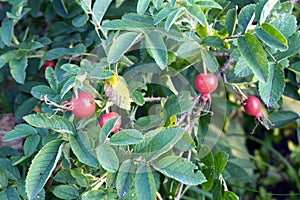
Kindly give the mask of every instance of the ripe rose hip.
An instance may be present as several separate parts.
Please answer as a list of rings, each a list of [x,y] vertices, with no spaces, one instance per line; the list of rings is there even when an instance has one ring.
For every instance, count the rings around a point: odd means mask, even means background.
[[[205,74],[201,73],[196,76],[194,81],[194,85],[197,90],[204,95],[207,94],[209,94],[215,91],[218,86],[218,81],[215,75],[213,74]]]
[[[78,95],[77,100],[76,98],[72,98],[70,101],[71,105],[71,110],[73,114],[77,117],[87,117],[92,115],[95,111],[96,107],[94,102],[94,98],[90,93],[86,92],[79,92]]]
[[[55,62],[53,60],[49,60],[45,62],[42,67],[44,70],[48,67],[51,67],[53,70],[55,67]]]
[[[120,115],[118,113],[114,112],[111,112],[107,113],[101,116],[100,119],[100,127],[104,127],[102,126],[106,123],[105,122],[112,118],[119,117]],[[119,131],[121,124],[122,120],[121,122],[121,118],[119,118],[116,123],[112,131],[112,133],[115,133]]]
[[[260,111],[261,105],[260,101],[257,97],[253,96],[249,96],[243,103],[243,105],[245,112],[249,114],[250,115],[257,117],[260,117],[261,115]]]

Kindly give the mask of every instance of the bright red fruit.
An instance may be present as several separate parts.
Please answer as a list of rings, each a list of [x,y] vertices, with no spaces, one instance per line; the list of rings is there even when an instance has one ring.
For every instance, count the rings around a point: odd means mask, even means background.
[[[111,112],[107,113],[100,117],[100,125],[102,128],[106,121],[107,121],[112,118],[119,117],[120,115],[118,113],[114,112]],[[112,133],[114,133],[118,132],[119,129],[121,125],[121,118],[119,118],[116,123],[113,130],[112,129]]]
[[[215,91],[218,86],[218,81],[215,75],[210,73],[208,74],[198,74],[195,79],[194,81],[194,85],[195,87],[200,93],[205,94],[209,94]]]
[[[52,60],[49,60],[45,62],[42,67],[44,70],[48,67],[52,67],[50,68],[54,69],[56,63]]]
[[[79,92],[78,95],[77,100],[76,98],[72,98],[70,101],[72,109],[71,110],[73,114],[77,117],[87,117],[91,115],[95,112],[96,107],[94,102],[94,98],[90,93],[86,92]]]
[[[257,97],[253,96],[249,96],[243,103],[243,105],[245,112],[249,114],[250,115],[257,117],[261,117],[261,115],[260,111],[261,105],[260,101]]]

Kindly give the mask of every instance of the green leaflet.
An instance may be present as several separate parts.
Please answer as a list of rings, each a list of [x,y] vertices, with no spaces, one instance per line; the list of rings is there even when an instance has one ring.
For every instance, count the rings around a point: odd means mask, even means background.
[[[26,177],[26,192],[29,200],[35,199],[36,197],[43,188],[54,169],[61,155],[64,144],[62,140],[55,140],[46,144],[38,153],[33,160]]]
[[[136,171],[135,180],[135,190],[137,197],[138,200],[155,200],[156,198],[156,187],[154,177],[152,173],[152,169],[147,165],[142,164]]]
[[[247,32],[244,36],[240,36],[238,39],[238,50],[239,48],[241,54],[255,75],[258,79],[260,81],[264,83],[267,82],[269,73],[269,69],[268,60],[265,52],[263,48],[257,39],[252,35],[248,33]]]
[[[118,172],[116,182],[116,186],[118,195],[120,198],[124,198],[130,192],[133,182],[135,170],[134,164],[132,160],[128,159],[129,160],[124,161],[121,165]]]
[[[284,51],[288,49],[288,43],[286,39],[276,28],[269,24],[265,23],[264,22],[261,26],[257,26],[256,31],[257,36],[265,43],[270,47],[279,49],[280,51]]]
[[[226,15],[225,22],[225,27],[227,31],[229,36],[233,35],[234,33],[237,21],[237,10],[234,8],[229,10],[228,11]]]
[[[201,171],[194,171],[198,168],[192,162],[184,158],[175,156],[167,156],[156,162],[153,166],[154,168],[163,174],[187,185],[197,185],[207,181],[205,177],[202,173]]]
[[[270,67],[269,77],[268,81],[264,83],[260,82],[258,88],[259,86],[259,93],[261,98],[268,108],[274,108],[278,107],[278,102],[280,99],[284,91],[285,85],[284,74],[284,70],[282,66],[278,65],[271,64]]]
[[[119,165],[119,160],[114,149],[109,145],[107,144],[102,144],[98,146],[96,150],[97,157],[100,164],[103,168],[109,172],[113,173],[118,171]]]

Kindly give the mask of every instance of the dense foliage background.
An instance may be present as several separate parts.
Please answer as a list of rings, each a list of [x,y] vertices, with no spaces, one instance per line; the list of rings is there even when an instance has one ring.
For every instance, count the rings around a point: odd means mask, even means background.
[[[300,101],[300,34],[299,29],[300,3],[293,1],[257,0],[253,1],[201,0],[23,0],[0,0],[0,115],[0,148],[0,199],[209,199],[300,199],[300,130],[299,125]],[[72,103],[82,91],[91,93],[96,111],[86,117],[77,117]],[[219,80],[217,89],[206,94],[199,93],[194,85],[194,79],[199,74],[213,73]],[[259,115],[251,116],[244,109],[244,102],[250,96],[258,97],[262,106]],[[105,114],[113,111],[119,113],[122,121],[121,130],[113,130],[120,118],[111,118],[100,128],[99,119]],[[78,106],[82,113],[87,108]]]

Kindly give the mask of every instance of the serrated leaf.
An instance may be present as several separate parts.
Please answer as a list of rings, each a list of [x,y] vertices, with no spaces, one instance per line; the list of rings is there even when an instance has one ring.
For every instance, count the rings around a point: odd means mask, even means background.
[[[40,114],[33,114],[25,116],[24,119],[27,123],[35,127],[42,128],[48,128],[58,132],[63,133],[73,134],[76,132],[75,129],[75,128],[72,123],[65,118],[60,116],[54,115],[55,116],[50,116],[46,114],[42,114],[38,113]]]
[[[259,17],[259,23],[261,24],[265,22],[267,17],[270,15],[271,11],[276,4],[277,4],[278,0],[273,0],[271,1],[265,1],[265,3]]]
[[[147,50],[150,52],[151,58],[152,56],[157,64],[161,69],[162,70],[166,68],[167,64],[168,57],[167,50],[165,43],[163,40],[162,36],[157,32],[155,31],[151,31],[153,32],[147,32],[149,33],[145,34],[145,39]]]
[[[84,192],[81,196],[82,200],[98,200],[103,199],[104,195],[105,197],[105,192],[100,189],[98,190],[91,190]]]
[[[160,10],[161,7],[163,2],[165,1],[163,0],[152,0],[152,2],[154,6],[157,10]]]
[[[166,19],[170,12],[171,13],[174,9],[167,5],[168,6],[163,7],[159,12],[155,14],[153,22],[154,25],[157,25],[158,24],[165,19]]]
[[[181,139],[185,132],[184,129],[180,128],[169,128],[165,130],[163,130],[161,131],[154,136],[145,149],[146,157],[146,158],[149,162],[154,160],[160,156],[161,155],[168,151]]]
[[[206,182],[206,178],[205,177],[200,170],[195,172],[197,168],[195,164],[188,160],[187,159],[175,156],[166,156],[157,162],[153,164],[153,166],[156,170],[160,172],[166,176],[174,179],[187,185],[197,185]]]
[[[182,152],[189,151],[193,150],[196,146],[194,141],[192,137],[187,133],[185,133],[182,137],[176,144],[174,147],[175,148],[181,151]]]
[[[102,128],[101,128],[99,140],[100,140],[100,143],[104,143],[106,140],[109,134],[111,133],[115,126],[119,118],[120,117],[113,117],[115,118],[111,118],[105,122]]]
[[[214,1],[206,0],[202,0],[195,2],[203,8],[212,8],[219,9],[223,9],[221,5]]]
[[[139,166],[136,172],[135,181],[135,190],[137,197],[138,200],[155,200],[156,198],[156,187],[154,178],[151,168],[147,165],[142,164],[142,165]]]
[[[98,167],[98,162],[96,156],[92,150],[90,145],[90,141],[88,137],[85,133],[81,132],[75,135],[70,134],[69,137],[70,146],[74,154],[75,154],[79,161],[89,166],[96,168]]]
[[[249,28],[252,24],[255,16],[255,6],[253,3],[242,8],[238,16],[238,26],[241,31],[245,33]]]
[[[120,131],[113,135],[112,136],[110,139],[111,146],[112,145],[129,145],[136,144],[142,141],[143,139],[143,135],[138,131],[134,129],[124,129]]]
[[[138,118],[138,119],[135,123],[135,128],[139,130],[148,130],[153,128],[157,128],[161,123],[163,121],[163,117],[161,116],[154,115],[150,115],[148,116],[142,117]]]
[[[137,13],[140,14],[144,14],[148,7],[150,2],[152,1],[150,0],[139,0],[137,4]]]
[[[93,11],[93,16],[94,18],[92,19],[99,23],[102,21],[104,15],[112,1],[113,0],[96,0],[93,6],[92,13]],[[98,25],[101,25],[99,24],[95,23]]]
[[[283,36],[287,38],[291,36],[296,31],[297,27],[297,20],[295,16],[291,15],[285,15],[281,16],[278,16],[280,17],[276,18],[269,23],[282,33]]]
[[[279,65],[270,64],[269,80],[265,83],[261,83],[261,81],[258,86],[260,96],[268,108],[276,107],[277,104],[283,94],[285,86],[284,73],[284,68]]]
[[[72,76],[74,77],[69,77],[65,83],[63,85],[60,92],[61,94],[61,98],[63,98],[67,93],[68,92],[76,85],[76,76]]]
[[[201,49],[201,55],[203,62],[203,66],[207,66],[205,67],[207,68],[209,72],[213,73],[217,71],[218,67],[218,62],[215,56],[211,52],[204,49]]]
[[[252,71],[249,67],[246,61],[243,57],[239,57],[239,59],[234,68],[234,72],[237,77],[246,77],[252,75],[253,75]]]
[[[288,47],[287,51],[277,53],[275,56],[275,58],[278,60],[276,61],[280,61],[293,55],[299,53],[300,49],[300,32],[297,32],[288,38]]]
[[[169,14],[166,20],[165,27],[165,28],[167,31],[170,30],[171,26],[175,23],[178,18],[183,15],[186,10],[184,7],[182,7],[180,8],[175,10],[170,13]]]
[[[59,140],[55,140],[46,144],[39,152],[34,158],[27,174],[25,182],[27,196],[29,200],[35,199],[36,197],[43,188],[49,178],[51,174],[55,168],[57,163],[60,158],[64,144],[63,141]]]
[[[3,200],[21,200],[17,191],[16,188],[12,187],[9,187],[9,188],[5,190],[0,192],[0,199]]]
[[[124,161],[121,165],[118,172],[116,182],[116,186],[118,195],[120,198],[124,198],[130,192],[133,182],[135,170],[134,164],[132,160],[128,159],[129,160]]]
[[[24,84],[26,76],[26,71],[25,71],[27,67],[28,63],[27,57],[24,55],[18,60],[13,60],[9,61],[10,71],[11,74],[15,81],[21,84]]]
[[[19,50],[26,51],[32,51],[38,49],[43,48],[44,45],[42,43],[35,41],[28,41],[30,42],[26,42],[19,44]]]
[[[237,12],[236,8],[233,8],[229,10],[228,11],[226,14],[225,23],[225,27],[229,36],[233,35],[234,33],[237,22]]]
[[[277,128],[281,128],[289,124],[294,122],[295,121],[300,118],[300,117],[297,113],[290,111],[278,111],[273,113],[269,116],[269,120],[273,122],[274,125],[269,126],[273,129]]]
[[[58,82],[55,72],[51,67],[47,67],[45,71],[45,77],[49,84],[51,88],[54,92],[58,92]]]
[[[35,135],[32,135],[26,138],[26,139],[23,146],[24,151],[24,155],[27,156],[27,157],[32,155],[36,150],[39,144],[40,140],[40,136],[37,134],[33,134]]]
[[[19,122],[23,122],[22,121],[23,116],[24,116],[31,113],[35,107],[39,102],[38,100],[32,97],[28,99],[23,102],[22,103],[22,104],[18,106],[15,110],[15,114],[16,122],[21,123]]]
[[[194,18],[203,26],[205,26],[206,22],[206,18],[201,8],[201,6],[196,5],[192,5],[194,6],[191,6],[187,8],[187,12]]]
[[[243,36],[238,37],[238,50],[239,48],[241,54],[246,61],[248,65],[258,79],[260,81],[264,83],[268,80],[269,69],[268,60],[265,52],[263,48],[257,39],[252,35],[248,33],[247,33]]]
[[[31,92],[32,96],[36,98],[36,99],[40,99],[40,97],[45,97],[43,96],[47,95],[47,98],[52,101],[55,101],[55,99],[54,99],[57,95],[51,88],[45,85],[36,85],[38,86],[34,86],[31,90]]]
[[[152,27],[152,26],[146,23],[139,22],[130,20],[114,20],[110,21],[104,21],[102,27],[104,29],[108,31],[109,30],[127,30],[132,31],[136,29],[144,29],[146,30]]]
[[[0,36],[2,40],[6,46],[10,46],[13,35],[14,24],[13,20],[6,18],[2,20],[0,31]]]
[[[16,58],[16,57],[18,53],[18,51],[16,50],[10,50],[12,51],[8,51],[4,53],[1,55],[0,56],[0,68],[1,68],[11,60]]]
[[[108,51],[107,58],[107,62],[110,63],[114,63],[118,61],[137,41],[141,36],[141,34],[134,32],[126,32],[118,36],[114,39],[114,41]]]
[[[28,136],[29,135],[33,134],[37,134],[37,133],[36,129],[29,125],[25,124],[19,124],[15,126],[14,129],[6,133],[2,139],[3,142],[11,141],[17,139]]]
[[[86,49],[84,45],[83,44],[79,44],[72,48],[65,48],[61,47],[52,49],[46,53],[44,57],[42,58],[45,60],[53,60],[59,58],[63,56],[72,56],[81,55],[86,52]]]
[[[113,173],[117,171],[119,167],[119,160],[114,149],[109,145],[107,144],[102,144],[98,146],[96,150],[97,157],[100,164],[103,168],[109,172]]]
[[[218,176],[222,173],[227,163],[229,156],[226,152],[221,151],[216,154],[214,158],[214,162],[215,170]]]
[[[223,41],[220,37],[216,36],[209,36],[205,38],[204,38],[202,42],[203,45],[217,48],[221,48],[224,47],[223,42]]]
[[[164,106],[164,108],[166,112],[166,116],[170,117],[174,115],[178,115],[188,111],[193,108],[194,104],[192,100],[191,102],[191,93],[187,91],[181,91],[177,94],[179,95],[171,95],[167,100]]]
[[[273,48],[276,48],[282,51],[287,50],[288,46],[288,43],[286,39],[276,28],[269,24],[264,23],[260,26],[257,26],[256,31],[257,36],[264,42],[269,46]]]
[[[69,185],[58,185],[57,187],[56,185],[52,191],[53,194],[57,197],[61,199],[77,199],[79,197],[79,193],[73,186]]]
[[[12,161],[6,158],[0,158],[0,166],[6,170],[7,177],[12,180],[16,181],[20,181],[21,177],[19,170],[16,166],[13,166]]]

